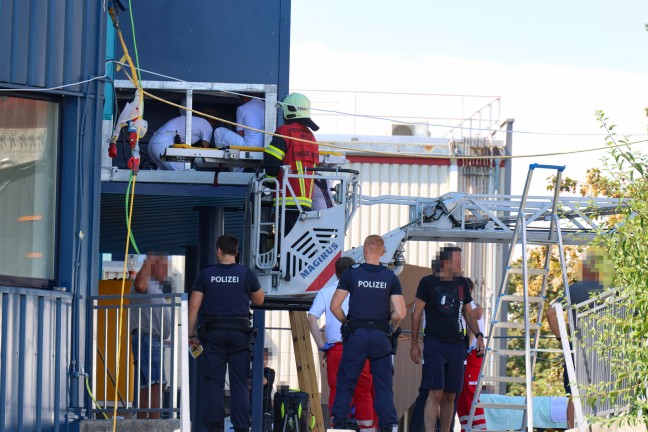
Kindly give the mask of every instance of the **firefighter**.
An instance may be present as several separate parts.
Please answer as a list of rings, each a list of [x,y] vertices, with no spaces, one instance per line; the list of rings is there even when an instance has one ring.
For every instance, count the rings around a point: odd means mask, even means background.
[[[292,173],[312,175],[312,170],[319,161],[319,152],[317,143],[312,131],[316,131],[320,128],[310,119],[310,101],[305,95],[298,93],[290,93],[276,106],[283,110],[284,124],[277,129],[275,133],[289,138],[274,136],[264,153],[264,164],[266,171],[266,176],[278,178],[279,184],[283,184],[283,173],[280,167],[288,164]],[[300,209],[304,211],[311,210],[312,204],[313,178],[295,178],[290,180],[284,199],[286,211],[285,220],[285,235],[287,235],[295,224],[299,216]]]
[[[355,264],[343,274],[337,289],[331,301],[331,310],[337,319],[343,323],[342,332],[344,347],[337,377],[337,391],[332,409],[332,415],[335,428],[340,429],[348,428],[348,418],[352,396],[365,361],[369,358],[375,391],[374,406],[378,417],[381,432],[398,431],[398,418],[394,402],[392,383],[393,364],[392,359],[393,348],[390,321],[395,325],[405,316],[405,304],[399,280],[393,272],[380,264],[380,257],[385,253],[384,240],[379,235],[370,235],[364,241],[364,264]],[[348,294],[349,298],[348,316],[343,312],[342,305]]]

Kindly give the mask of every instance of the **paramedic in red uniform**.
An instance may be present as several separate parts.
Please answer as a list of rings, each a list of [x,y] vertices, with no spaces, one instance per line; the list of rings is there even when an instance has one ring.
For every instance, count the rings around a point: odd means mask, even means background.
[[[289,138],[274,136],[264,153],[264,164],[267,177],[277,177],[281,186],[283,178],[283,172],[280,166],[289,165],[292,173],[311,175],[315,173],[311,170],[319,163],[319,149],[312,131],[316,131],[320,128],[310,119],[310,101],[305,95],[298,93],[291,93],[276,105],[283,110],[284,124],[277,129],[275,133]],[[313,178],[293,178],[286,187],[285,203],[286,207],[285,226],[285,236],[289,233],[297,221],[300,211],[310,211],[312,204]]]

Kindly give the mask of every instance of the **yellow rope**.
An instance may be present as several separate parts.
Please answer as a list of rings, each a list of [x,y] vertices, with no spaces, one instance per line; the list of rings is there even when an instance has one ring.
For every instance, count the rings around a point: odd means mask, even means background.
[[[123,329],[123,321],[122,317],[124,302],[124,295],[127,270],[127,260],[124,259],[123,273],[120,300],[120,304],[118,310],[118,327],[117,350],[115,384],[113,419],[113,432],[116,432],[117,405],[120,374],[121,344]],[[118,24],[116,12],[113,8],[109,8],[109,13],[117,33],[127,62],[133,76],[130,79],[136,89],[141,90],[141,86],[137,78],[136,69],[131,58],[120,28]],[[132,216],[135,187],[137,175],[133,173],[133,178],[127,225],[127,233],[125,251],[125,257],[128,257],[130,243]],[[140,90],[140,108],[138,114],[138,119],[142,118],[144,108],[143,99],[143,94]],[[139,138],[139,129],[138,131],[138,140]]]
[[[328,147],[348,151],[361,151],[366,153],[397,158],[410,157],[425,159],[469,160],[481,160],[531,158],[575,154],[595,151],[608,150],[607,146],[588,149],[550,153],[538,154],[483,156],[449,155],[435,155],[416,153],[398,153],[368,149],[361,149],[333,144],[328,142],[317,142],[295,137],[287,136],[255,128],[210,115],[203,112],[185,107],[162,98],[146,91],[142,90],[143,94],[151,98],[172,106],[200,115],[200,116],[222,122],[233,126],[240,127],[253,131],[276,137]],[[133,81],[130,74],[126,73],[132,83]],[[643,140],[632,143],[633,144],[647,141]],[[250,150],[250,147],[245,147],[246,150]]]
[[[117,349],[116,364],[115,385],[114,400],[113,423],[113,432],[116,432],[116,426],[118,393],[120,374],[121,345],[123,330],[123,324],[122,313],[124,305],[124,295],[127,271],[127,257],[129,253],[131,227],[134,198],[135,192],[136,176],[134,174],[131,191],[131,198],[129,206],[129,211],[127,225],[127,232],[125,254],[120,300],[120,304],[118,310],[118,328]]]

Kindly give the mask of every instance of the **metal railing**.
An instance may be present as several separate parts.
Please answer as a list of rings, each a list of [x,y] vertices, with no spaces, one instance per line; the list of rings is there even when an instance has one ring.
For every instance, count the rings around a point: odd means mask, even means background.
[[[612,316],[624,321],[630,312],[625,301],[628,297],[618,295],[617,290],[610,290],[587,301],[574,306],[576,313],[575,325],[580,334],[575,343],[575,354],[576,378],[581,385],[602,385],[606,383],[617,383],[615,387],[622,390],[628,387],[627,379],[619,381],[612,366],[613,362],[609,351],[603,355],[600,350],[594,347],[597,343],[607,347],[612,347],[620,345],[614,339],[625,337],[621,335],[613,335],[609,330],[609,320],[604,319],[605,316]],[[584,407],[584,411],[586,415],[605,417],[625,411],[628,407],[621,393],[614,397],[603,397],[589,398]]]
[[[118,416],[126,418],[157,418],[180,419],[183,431],[189,431],[189,378],[187,345],[188,309],[187,294],[145,294],[125,295],[122,315],[122,331],[119,337],[120,295],[90,296],[93,320],[92,327],[94,336],[92,382],[91,390],[95,400],[93,412],[95,418],[113,415],[116,399]],[[152,358],[160,358],[160,362],[148,360]],[[183,386],[184,390],[182,397],[179,391]],[[115,399],[115,388],[119,389]]]
[[[628,385],[627,380],[618,380],[612,364],[611,347],[618,346],[617,338],[624,338],[624,336],[611,332],[606,317],[613,317],[617,320],[625,320],[629,313],[626,296],[619,296],[617,290],[609,290],[586,301],[572,306],[568,309],[572,316],[574,327],[577,331],[577,337],[568,337],[562,306],[558,301],[552,306],[556,309],[569,381],[574,399],[575,415],[580,431],[580,425],[585,416],[606,417],[619,414],[628,408],[624,395]],[[611,396],[601,390],[613,384],[617,395]],[[603,353],[599,347],[608,347]],[[569,346],[571,339],[573,350]]]

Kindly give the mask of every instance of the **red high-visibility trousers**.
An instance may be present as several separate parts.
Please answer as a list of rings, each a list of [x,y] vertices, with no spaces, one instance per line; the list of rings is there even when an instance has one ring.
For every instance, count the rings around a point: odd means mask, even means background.
[[[474,349],[467,357],[462,390],[459,396],[457,407],[457,412],[461,425],[461,430],[465,431],[468,423],[471,407],[475,393],[483,358],[484,357],[478,357]],[[486,430],[486,421],[483,408],[478,407],[475,411],[472,426],[472,430]]]

